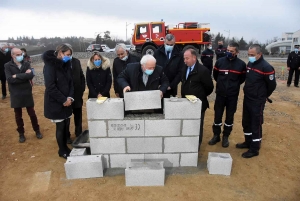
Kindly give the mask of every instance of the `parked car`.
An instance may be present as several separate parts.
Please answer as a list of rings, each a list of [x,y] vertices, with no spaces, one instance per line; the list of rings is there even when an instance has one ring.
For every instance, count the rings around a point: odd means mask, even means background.
[[[87,52],[91,52],[96,51],[103,52],[103,50],[100,44],[92,44],[88,46],[86,50]]]
[[[101,46],[104,52],[107,52],[105,51],[111,49],[105,44],[101,44]]]

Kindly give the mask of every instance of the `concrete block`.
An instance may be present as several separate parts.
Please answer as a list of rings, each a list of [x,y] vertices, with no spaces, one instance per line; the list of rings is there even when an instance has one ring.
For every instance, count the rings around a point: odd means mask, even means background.
[[[91,178],[99,177],[103,177],[103,166],[102,159],[101,155],[88,155],[86,156],[77,156],[73,157],[71,156],[69,157],[64,165],[67,179]]]
[[[109,155],[102,155],[102,158],[103,168],[108,168],[110,167],[109,163],[110,165],[109,161],[110,163],[109,159]]]
[[[124,137],[144,136],[144,120],[110,120],[112,121],[108,121],[108,136],[111,137]]]
[[[211,174],[230,175],[231,173],[232,162],[232,158],[230,154],[228,153],[223,153],[209,152],[208,154],[207,167],[210,175]]]
[[[179,167],[179,154],[145,154],[144,160],[147,162],[156,162],[163,161],[164,163],[163,162],[164,167]]]
[[[144,162],[146,163],[140,162],[130,162],[126,164],[125,175],[126,186],[164,186],[165,176],[165,170],[163,167],[163,162]]]
[[[181,120],[145,120],[145,136],[180,136],[181,122]]]
[[[175,99],[173,99],[178,101],[171,101],[171,99],[165,98],[164,99],[164,109],[165,119],[200,119],[201,117],[201,111],[202,103],[200,100],[195,103],[193,103],[189,101],[185,98],[181,98]]]
[[[181,167],[186,166],[190,166],[197,167],[198,161],[198,153],[181,153],[180,165]]]
[[[107,137],[107,133],[106,122],[104,121],[91,121],[89,120],[88,122],[89,136],[91,138],[103,137]]]
[[[113,168],[126,168],[126,163],[136,159],[144,159],[144,154],[110,154],[110,167]]]
[[[93,155],[98,154],[102,154],[119,153],[125,153],[125,138],[90,138],[90,144],[91,154]]]
[[[100,104],[96,103],[96,98],[91,98],[93,99],[88,99],[86,103],[87,114],[87,118],[88,120],[99,119],[124,119],[124,103],[122,98],[113,98],[107,99],[104,103]]]
[[[198,152],[199,136],[197,137],[165,137],[164,142],[164,153],[181,152]]]
[[[162,138],[160,137],[153,138],[148,137],[150,138],[127,138],[127,153],[162,153]]]
[[[80,156],[87,155],[86,150],[86,148],[73,148],[70,154],[70,156]]]
[[[200,132],[200,119],[196,119],[198,120],[183,120],[182,133],[183,136],[187,136],[185,135],[192,136],[199,136]]]
[[[161,102],[160,91],[158,90],[150,90],[148,91],[136,91],[124,93],[125,111],[134,110],[157,109],[161,108]]]

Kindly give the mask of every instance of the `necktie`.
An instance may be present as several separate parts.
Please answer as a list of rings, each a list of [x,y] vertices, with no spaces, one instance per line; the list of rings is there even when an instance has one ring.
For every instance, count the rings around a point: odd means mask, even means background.
[[[170,59],[170,51],[167,51],[167,58]]]
[[[146,87],[148,80],[148,74],[147,76],[144,72],[143,74],[143,82]]]
[[[188,79],[188,77],[191,71],[191,67],[188,67],[187,74],[186,75],[186,79]]]

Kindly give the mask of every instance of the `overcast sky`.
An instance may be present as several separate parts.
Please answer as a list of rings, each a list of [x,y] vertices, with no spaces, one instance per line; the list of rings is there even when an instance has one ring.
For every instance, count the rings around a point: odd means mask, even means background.
[[[0,0],[0,39],[5,40],[9,37],[28,36],[36,38],[45,37],[53,37],[82,36],[88,38],[94,38],[96,32],[111,31],[112,36],[125,39],[126,33],[126,22],[131,23],[128,27],[128,37],[130,37],[134,23],[165,20],[166,24],[175,24],[186,21],[206,22],[210,23],[212,33],[221,33],[228,38],[230,29],[230,37],[234,36],[240,38],[243,36],[246,41],[253,39],[263,42],[276,36],[281,37],[282,32],[294,32],[300,29],[300,0],[201,0],[153,0],[149,1],[135,0],[74,0],[70,1],[46,0]]]

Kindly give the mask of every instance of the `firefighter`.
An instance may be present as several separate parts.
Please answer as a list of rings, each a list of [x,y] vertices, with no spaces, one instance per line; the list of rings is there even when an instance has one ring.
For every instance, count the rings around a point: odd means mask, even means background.
[[[265,105],[266,100],[270,100],[268,98],[276,88],[275,70],[268,62],[264,60],[261,50],[261,46],[257,44],[254,44],[249,47],[248,52],[249,62],[247,65],[246,78],[244,88],[243,115],[242,120],[242,124],[244,133],[245,141],[241,143],[236,144],[236,148],[240,148],[241,149],[246,148],[249,150],[242,154],[242,158],[250,158],[259,155],[262,137],[263,112]]]
[[[218,47],[215,51],[216,56],[216,60],[220,59],[221,58],[226,56],[226,53],[227,49],[223,47],[223,42],[224,41],[220,40],[218,42]]]
[[[213,63],[214,51],[212,49],[212,45],[210,44],[208,44],[207,49],[202,52],[201,57],[201,61],[204,66],[207,67],[210,73],[211,76],[213,68]]]
[[[181,79],[181,70],[184,63],[183,60],[183,55],[177,46],[175,46],[175,39],[174,35],[170,34],[167,34],[165,38],[164,45],[159,48],[154,52],[154,56],[158,65],[164,68],[163,69],[163,70],[169,81],[170,85],[167,89],[166,93],[164,94],[164,98],[170,98],[171,96],[175,97],[177,94],[177,87]]]
[[[288,80],[287,83],[287,87],[290,87],[291,81],[292,83],[292,78],[295,71],[295,76],[294,85],[295,87],[299,87],[299,80],[300,64],[300,60],[299,45],[295,45],[294,48],[296,49],[290,53],[289,53],[287,61],[287,68],[289,72]]]
[[[229,141],[228,139],[233,127],[234,115],[236,111],[237,107],[237,103],[240,89],[240,85],[245,81],[246,71],[246,63],[237,57],[239,50],[239,45],[236,43],[232,43],[228,45],[226,54],[227,56],[219,59],[216,63],[213,72],[213,76],[216,82],[216,96],[214,108],[215,113],[214,116],[214,122],[212,127],[213,133],[213,138],[209,141],[209,145],[214,145],[220,141],[220,137],[222,124],[222,118],[225,107],[226,109],[226,115],[225,122],[223,128],[222,147],[229,147]]]

